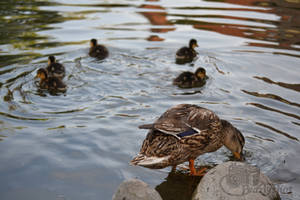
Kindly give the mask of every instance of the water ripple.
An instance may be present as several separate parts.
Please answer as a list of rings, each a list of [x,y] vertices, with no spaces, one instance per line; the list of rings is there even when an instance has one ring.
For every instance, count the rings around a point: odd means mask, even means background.
[[[193,103],[213,110],[223,119],[230,120],[246,137],[245,154],[247,163],[258,166],[267,176],[278,174],[275,178],[288,187],[297,188],[300,179],[285,179],[282,169],[297,178],[300,174],[296,152],[300,152],[299,145],[300,117],[298,113],[299,107],[299,52],[300,47],[299,4],[295,1],[248,1],[188,0],[183,2],[171,0],[158,1],[144,0],[119,0],[113,1],[79,0],[75,2],[66,0],[40,1],[11,1],[1,2],[0,21],[0,97],[3,101],[0,105],[0,172],[1,176],[0,187],[1,199],[25,199],[24,194],[30,195],[31,199],[39,199],[41,193],[45,199],[53,198],[80,199],[96,199],[100,196],[104,199],[111,199],[112,194],[123,179],[137,177],[158,188],[166,200],[171,187],[176,187],[176,191],[188,198],[192,193],[195,182],[182,173],[169,174],[169,168],[161,170],[152,170],[128,165],[129,160],[138,152],[147,131],[138,129],[138,125],[154,122],[168,107],[181,103]],[[66,68],[66,76],[64,80],[68,87],[66,94],[54,95],[39,89],[34,83],[33,78],[38,68],[47,66],[48,55],[54,55]],[[194,71],[199,67],[205,67],[209,79],[203,88],[182,89],[172,86],[172,80],[183,71]],[[191,64],[175,65],[175,52],[182,46],[186,46],[191,38],[198,39],[197,57]],[[202,155],[196,162],[197,166],[213,166],[232,159],[231,154],[225,147],[216,152]],[[88,56],[89,39],[95,38],[109,49],[110,56],[102,62]],[[300,193],[295,189],[292,194],[299,199]],[[184,188],[177,181],[186,183]]]

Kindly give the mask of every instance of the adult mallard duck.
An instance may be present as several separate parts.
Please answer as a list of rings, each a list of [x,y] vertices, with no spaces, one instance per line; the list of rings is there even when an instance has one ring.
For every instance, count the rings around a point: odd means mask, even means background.
[[[164,168],[168,166],[173,166],[174,170],[178,164],[188,161],[191,175],[202,175],[203,170],[196,172],[194,165],[194,161],[199,155],[210,152],[214,152],[224,145],[230,150],[237,159],[242,160],[242,152],[245,141],[243,136],[240,131],[231,125],[228,121],[222,120],[212,111],[195,105],[187,104],[180,104],[169,109],[152,124],[141,125],[139,128],[144,129],[150,129],[143,143],[139,154],[130,162],[132,164],[154,169]]]
[[[176,78],[173,81],[173,85],[176,85],[181,88],[187,88],[198,87],[203,87],[201,86],[205,85],[206,81],[208,78],[206,75],[206,71],[204,68],[200,67],[194,72],[196,73],[188,72],[190,71],[183,72]]]
[[[38,78],[40,79],[39,86],[41,89],[46,89],[50,91],[51,92],[65,92],[67,88],[67,87],[62,81],[62,80],[56,77],[49,77],[46,69],[42,68],[40,68],[37,72],[36,78]]]
[[[49,56],[48,59],[48,65],[46,69],[47,71],[48,76],[51,77],[55,77],[61,79],[63,79],[65,76],[65,69],[63,65],[57,62],[56,61],[55,57],[53,56]]]
[[[107,57],[108,57],[109,53],[106,47],[102,45],[97,44],[97,40],[95,39],[91,39],[90,42],[90,47],[89,54],[91,57],[95,57],[99,59],[103,59]]]
[[[176,63],[178,64],[182,64],[193,61],[194,57],[196,57],[197,53],[194,49],[196,47],[198,47],[197,41],[195,39],[191,39],[189,43],[189,47],[183,47],[179,49],[176,53]]]

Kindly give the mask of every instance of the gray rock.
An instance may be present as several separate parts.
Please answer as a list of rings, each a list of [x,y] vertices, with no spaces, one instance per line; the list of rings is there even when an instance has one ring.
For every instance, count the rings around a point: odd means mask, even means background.
[[[120,185],[116,193],[114,194],[112,199],[115,200],[162,200],[162,199],[157,191],[151,188],[144,182],[140,180],[136,179],[130,179],[132,180],[127,180],[120,184]]]
[[[245,163],[238,162],[234,162],[230,161],[230,162],[223,163],[210,170],[202,179],[194,192],[192,200],[280,200],[280,197],[274,186],[267,176],[261,173],[259,169],[253,166],[249,165]]]

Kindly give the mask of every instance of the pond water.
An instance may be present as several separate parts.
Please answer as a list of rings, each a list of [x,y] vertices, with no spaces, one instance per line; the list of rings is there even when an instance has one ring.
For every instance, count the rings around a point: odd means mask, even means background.
[[[0,28],[0,97],[0,196],[1,200],[64,199],[74,200],[89,199],[110,199],[118,186],[125,179],[137,177],[157,189],[164,199],[189,199],[198,180],[180,171],[170,174],[170,169],[152,170],[129,165],[129,161],[138,153],[146,132],[137,128],[140,124],[152,122],[168,108],[179,103],[190,103],[199,105],[210,109],[239,128],[246,138],[245,153],[247,163],[257,166],[276,183],[282,199],[300,199],[300,102],[300,0],[221,1],[215,0],[187,0],[183,2],[178,0],[113,0],[77,0],[73,1],[61,0],[11,0],[0,3]],[[59,61],[65,65],[67,73],[65,79],[68,89],[65,94],[53,95],[37,89],[33,79],[39,67],[46,67],[48,55],[55,55]],[[193,71],[200,66],[206,68],[209,79],[204,88],[180,89],[172,85],[172,80],[182,71]],[[198,58],[191,64],[175,65],[175,53],[178,48],[187,44],[192,37],[198,40]],[[224,147],[216,152],[200,156],[196,161],[197,166],[205,165],[213,166],[231,159],[231,155]],[[90,38],[96,38],[110,50],[110,57],[102,62],[87,56]]]

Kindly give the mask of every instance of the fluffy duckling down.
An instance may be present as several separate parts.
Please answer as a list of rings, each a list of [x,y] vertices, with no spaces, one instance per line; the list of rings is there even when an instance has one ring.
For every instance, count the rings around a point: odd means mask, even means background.
[[[201,87],[205,85],[206,81],[208,78],[206,75],[206,71],[204,68],[200,67],[194,73],[187,71],[183,72],[177,77],[173,80],[173,85],[176,85],[181,88],[186,88]]]
[[[60,79],[56,77],[49,77],[48,74],[47,70],[43,68],[40,68],[37,72],[36,78],[38,78],[40,79],[39,83],[39,87],[42,89],[47,89],[48,91],[55,92],[65,92],[67,89],[67,87],[65,83]]]

